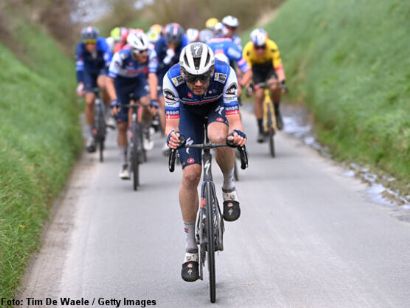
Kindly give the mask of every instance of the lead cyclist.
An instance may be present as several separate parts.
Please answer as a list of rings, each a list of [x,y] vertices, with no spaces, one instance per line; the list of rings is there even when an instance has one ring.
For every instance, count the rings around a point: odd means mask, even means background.
[[[198,250],[195,237],[195,221],[199,203],[199,198],[197,190],[201,174],[201,150],[193,148],[181,148],[181,134],[188,144],[197,143],[203,143],[204,136],[203,125],[207,125],[208,135],[210,142],[220,144],[226,143],[227,138],[240,147],[247,142],[239,112],[239,107],[236,94],[237,88],[237,80],[234,70],[226,63],[215,59],[213,52],[207,44],[197,42],[187,45],[182,51],[178,63],[171,67],[164,77],[163,86],[163,92],[166,104],[166,124],[167,144],[172,149],[178,149],[183,170],[183,174],[179,194],[180,205],[186,234],[186,251],[181,273],[182,279],[191,282],[199,279],[198,262]],[[224,147],[216,149],[216,160],[223,174],[223,184],[222,188],[224,201],[223,216],[226,221],[236,221],[240,215],[239,201],[233,177],[234,170],[234,154],[233,149]]]

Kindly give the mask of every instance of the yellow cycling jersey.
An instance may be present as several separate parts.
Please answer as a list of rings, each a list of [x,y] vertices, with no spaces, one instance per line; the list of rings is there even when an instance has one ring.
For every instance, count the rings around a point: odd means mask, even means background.
[[[254,48],[253,42],[249,41],[245,46],[243,50],[243,57],[251,68],[254,65],[268,65],[272,64],[275,70],[282,66],[282,62],[278,46],[272,39],[268,39],[266,43],[266,47],[263,55],[257,55],[256,51]]]

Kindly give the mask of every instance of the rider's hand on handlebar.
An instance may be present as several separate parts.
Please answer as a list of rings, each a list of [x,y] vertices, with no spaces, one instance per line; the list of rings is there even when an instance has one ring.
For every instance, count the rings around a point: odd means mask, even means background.
[[[180,137],[181,137],[180,133],[174,130],[170,130],[172,131],[168,134],[167,141],[167,143],[168,147],[172,149],[176,149],[181,146],[181,141],[182,141]]]
[[[82,97],[84,94],[84,84],[81,82],[80,82],[77,87],[76,90],[76,94],[80,97]]]
[[[119,100],[113,100],[110,105],[111,107],[111,112],[113,116],[116,116],[118,113],[120,109],[120,105],[118,101]]]
[[[240,130],[235,129],[232,133],[228,135],[227,140],[227,142],[236,146],[244,146],[247,140],[246,134]]]
[[[159,107],[158,100],[156,99],[151,99],[150,102],[150,106],[153,108],[158,109]]]
[[[281,86],[282,93],[287,94],[289,92],[288,88],[286,84],[286,81],[284,80],[283,79],[280,83],[280,88]]]

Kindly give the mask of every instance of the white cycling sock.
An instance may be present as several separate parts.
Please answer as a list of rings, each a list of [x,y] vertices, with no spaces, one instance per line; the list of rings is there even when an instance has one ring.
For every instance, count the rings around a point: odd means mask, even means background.
[[[234,169],[233,167],[230,171],[223,173],[224,181],[223,179],[223,184],[222,188],[225,190],[229,191],[234,189],[235,188],[234,177]]]
[[[197,249],[198,249],[195,237],[195,222],[191,223],[185,223],[184,221],[184,231],[186,235],[186,252],[189,253],[197,253]]]
[[[91,125],[87,125],[87,136],[90,138],[94,137],[93,136],[93,126]]]
[[[123,161],[123,164],[128,164],[128,163],[127,146],[119,146],[120,153],[120,157]]]

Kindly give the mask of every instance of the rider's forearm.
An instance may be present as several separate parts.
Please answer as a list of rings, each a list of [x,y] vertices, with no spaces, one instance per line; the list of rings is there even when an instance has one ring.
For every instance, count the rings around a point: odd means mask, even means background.
[[[281,82],[286,79],[285,72],[283,67],[282,65],[280,66],[276,69],[276,71],[278,78],[279,82]]]
[[[179,119],[171,119],[167,118],[166,121],[165,131],[165,135],[167,135],[173,130],[178,131],[179,129]]]
[[[252,70],[249,69],[242,77],[241,82],[241,86],[245,87],[249,86],[250,83],[252,78]]]
[[[106,88],[107,86],[107,92],[109,96],[110,100],[116,100],[117,98],[114,83],[114,79],[110,77],[107,77]]]
[[[228,115],[227,117],[229,124],[229,131],[230,133],[235,129],[243,131],[243,126],[241,118],[239,113],[235,113],[237,114]]]
[[[150,91],[150,98],[156,100],[158,99],[157,95],[158,79],[156,74],[154,73],[149,73],[148,78],[149,87]]]

